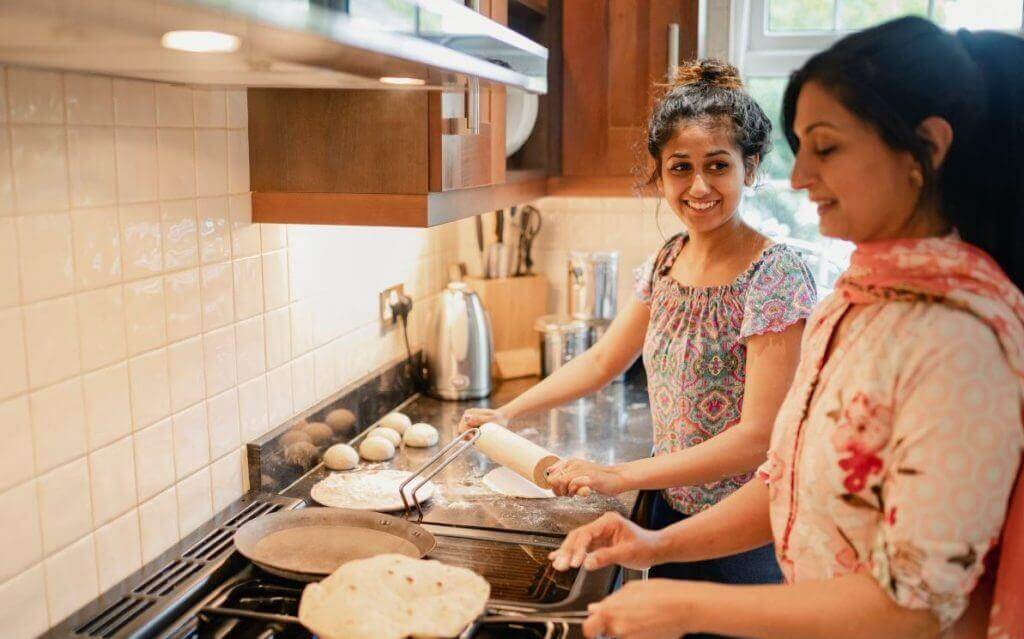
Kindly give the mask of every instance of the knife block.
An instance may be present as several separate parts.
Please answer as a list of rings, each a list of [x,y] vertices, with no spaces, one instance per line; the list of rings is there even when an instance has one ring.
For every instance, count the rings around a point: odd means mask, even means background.
[[[547,313],[547,280],[541,275],[493,279],[469,278],[465,280],[478,295],[490,317],[491,329],[495,353],[495,376],[501,380],[540,374],[540,365],[538,340],[534,325],[537,319]]]

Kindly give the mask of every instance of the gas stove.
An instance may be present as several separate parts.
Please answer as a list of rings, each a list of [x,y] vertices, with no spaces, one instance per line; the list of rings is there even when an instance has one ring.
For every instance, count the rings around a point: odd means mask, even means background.
[[[304,501],[275,495],[248,496],[217,517],[213,523],[181,543],[167,563],[142,570],[47,634],[51,637],[74,637],[80,639],[160,639],[307,638],[312,636],[298,621],[297,612],[304,584],[267,574],[235,551],[232,539],[235,531],[250,520],[272,512],[304,507]],[[474,570],[491,584],[491,604],[541,612],[558,612],[585,609],[587,603],[607,594],[615,577],[609,574],[553,571],[546,554],[561,541],[556,537],[491,530],[478,530],[425,524],[438,543],[428,557]],[[512,637],[556,639],[580,636],[578,627],[559,623],[487,622],[469,627],[460,639],[482,639]]]

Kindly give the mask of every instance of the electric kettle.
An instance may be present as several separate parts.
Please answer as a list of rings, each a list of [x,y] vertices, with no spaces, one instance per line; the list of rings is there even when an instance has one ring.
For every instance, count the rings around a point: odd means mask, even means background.
[[[450,282],[441,295],[437,309],[434,314],[424,347],[425,364],[427,368],[426,379],[428,393],[439,398],[453,400],[479,399],[488,396],[492,389],[491,371],[493,344],[489,321],[478,295],[470,289],[466,282]]]

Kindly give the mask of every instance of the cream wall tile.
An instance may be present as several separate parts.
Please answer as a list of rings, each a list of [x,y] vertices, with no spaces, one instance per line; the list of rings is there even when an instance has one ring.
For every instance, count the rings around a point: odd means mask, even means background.
[[[179,541],[177,497],[175,486],[171,487],[139,506],[139,515],[143,563],[148,563]]]
[[[285,307],[265,314],[266,351],[268,368],[275,368],[284,364],[291,359],[291,316],[289,308]]]
[[[5,583],[0,583],[0,635],[8,639],[32,639],[45,633],[49,626],[45,582],[45,575],[42,564],[38,564]]]
[[[95,537],[100,591],[104,592],[130,575],[141,567],[141,550],[139,520],[137,509],[133,509],[95,532]]]
[[[48,556],[79,539],[91,531],[93,522],[93,504],[90,494],[89,467],[86,458],[82,457],[39,477],[37,481],[44,554]]]
[[[315,361],[313,353],[309,353],[292,361],[291,365],[292,377],[292,393],[294,406],[297,411],[304,410],[316,402],[315,373]]]
[[[162,238],[160,212],[158,205],[154,203],[123,205],[119,209],[123,266],[122,271],[125,279],[134,279],[160,273],[163,269],[162,252]]]
[[[318,349],[314,352],[315,376],[314,375],[317,400],[326,398],[338,389],[341,385],[338,379],[338,373],[335,356],[335,349],[329,344]]]
[[[228,131],[227,137],[228,153],[228,187],[230,193],[247,193],[250,189],[249,147],[247,129]]]
[[[160,128],[157,134],[159,173],[159,191],[161,199],[174,198],[194,197],[196,193],[196,168],[193,129],[180,129]]]
[[[239,413],[239,397],[236,389],[231,389],[207,400],[207,414],[209,429],[210,453],[211,459],[216,459],[237,448],[241,445],[240,436]]]
[[[284,422],[296,412],[293,400],[291,366],[287,364],[267,373],[268,418],[272,428]]]
[[[158,126],[177,127],[194,127],[192,96],[191,88],[184,86],[162,84],[157,84],[155,88],[156,93],[157,121]]]
[[[6,69],[2,66],[0,66],[0,123],[6,122],[8,118],[7,113]]]
[[[179,527],[182,537],[186,536],[210,519],[213,515],[212,502],[212,490],[210,468],[205,467],[192,475],[184,479],[177,484]]]
[[[142,202],[157,200],[159,179],[156,129],[150,128],[117,127],[115,134],[115,140],[119,202]]]
[[[16,220],[12,218],[0,218],[0,307],[9,307],[17,304],[20,297],[19,268],[19,252],[17,248]]]
[[[203,312],[203,328],[208,331],[231,323],[234,319],[233,269],[230,262],[206,266],[201,269],[201,277]]]
[[[99,595],[94,541],[92,535],[88,535],[69,547],[50,557],[44,563],[47,587],[47,597],[51,624],[55,625],[82,606]]]
[[[298,301],[290,306],[291,314],[291,348],[293,357],[310,351],[313,347],[313,313],[311,304],[305,301]]]
[[[211,396],[236,385],[236,358],[234,329],[231,325],[203,335],[207,397]]]
[[[239,90],[227,90],[227,126],[231,128],[247,128],[248,124],[247,99],[246,91],[243,89]]]
[[[227,114],[226,94],[224,90],[196,89],[193,94],[194,98],[196,127],[217,127],[224,128],[227,124],[226,120]]]
[[[0,403],[0,439],[5,443],[0,449],[0,493],[31,478],[34,472],[32,433],[28,397],[23,395]],[[265,391],[262,408],[265,421],[266,410]],[[252,411],[246,414],[252,420]]]
[[[258,316],[235,324],[236,336],[237,376],[239,382],[246,381],[264,373],[266,369],[264,325],[262,316]]]
[[[165,419],[135,433],[133,437],[135,458],[136,482],[139,502],[145,501],[172,485],[175,481],[174,452],[174,443],[171,419]]]
[[[259,255],[261,251],[261,234],[259,225],[252,224],[251,195],[246,194],[229,196],[229,212],[231,223],[232,251],[235,258]]]
[[[127,363],[122,361],[112,366],[84,376],[83,383],[85,414],[88,448],[93,451],[109,444],[131,433],[131,418],[130,389]]]
[[[71,215],[75,270],[78,287],[87,289],[103,286],[117,282],[121,277],[121,251],[119,221],[116,208],[112,207],[74,210]]]
[[[197,211],[199,226],[200,257],[203,264],[221,261],[230,258],[230,237],[228,221],[229,210],[228,197],[201,198],[197,199]]]
[[[154,83],[132,80],[113,79],[113,94],[115,118],[116,124],[123,126],[146,126],[151,127],[156,125],[156,112]]]
[[[81,357],[84,370],[89,371],[114,362],[123,360],[127,355],[127,349],[123,292],[120,284],[109,287],[79,294],[75,297],[81,344]]]
[[[213,512],[219,512],[242,496],[242,487],[243,449],[237,448],[216,461],[210,467],[212,483],[213,507]]]
[[[264,305],[268,310],[282,307],[288,303],[288,288],[287,251],[282,250],[271,253],[263,254],[262,259]]]
[[[243,320],[261,314],[263,310],[264,287],[262,273],[262,259],[257,256],[237,260],[233,262],[234,285],[234,305],[236,319]]]
[[[77,316],[73,297],[64,297],[24,307],[29,380],[32,388],[39,388],[67,378],[80,372],[80,357]]]
[[[129,360],[129,369],[134,430],[138,430],[168,416],[170,412],[170,400],[168,370],[168,359],[166,349],[159,349]]]
[[[227,139],[226,131],[222,129],[196,129],[196,144],[197,192],[199,196],[214,196],[228,194]]]
[[[165,276],[165,297],[167,309],[167,324],[168,340],[173,341],[199,334],[202,329],[202,308],[200,290],[200,280],[199,269],[191,269]]]
[[[15,123],[48,124],[61,124],[64,120],[63,97],[63,88],[61,75],[56,72],[17,67],[7,70],[9,92],[10,122]]]
[[[196,266],[198,262],[198,226],[195,199],[185,199],[161,203],[162,233],[164,241],[164,268],[169,270]]]
[[[69,73],[65,75],[65,100],[67,120],[69,124],[102,125],[112,125],[114,121],[113,94],[112,80],[108,77]]]
[[[94,526],[99,527],[130,511],[137,504],[136,483],[136,473],[134,465],[133,437],[126,437],[89,455],[89,463],[93,505]]]
[[[29,216],[17,218],[18,235],[19,251],[22,295],[24,303],[41,300],[71,292],[74,285],[72,261],[71,225],[69,213],[59,213]]]
[[[256,439],[268,431],[267,401],[267,385],[265,376],[260,376],[243,384],[238,387],[238,397],[241,437],[242,443],[247,443]]]
[[[115,204],[117,197],[117,185],[115,135],[112,127],[78,127],[68,127],[69,198],[72,207],[87,207]]]
[[[5,126],[0,126],[0,216],[12,215],[15,211],[15,205],[13,187],[13,172],[11,164],[11,152],[9,132]],[[0,111],[3,111],[3,103],[0,103]]]
[[[0,399],[9,397],[25,391],[28,387],[28,379],[26,367],[26,352],[21,310],[16,308],[0,311],[0,353],[3,353],[3,365],[0,369]]]
[[[166,333],[166,312],[163,281],[163,277],[154,277],[126,284],[124,288],[125,307],[127,320],[127,342],[130,356],[166,345],[167,340]]]
[[[34,447],[37,473],[42,473],[83,455],[87,449],[87,440],[84,416],[84,404],[81,378],[75,378],[66,382],[32,393],[30,397]]]
[[[201,403],[172,416],[176,478],[179,480],[210,463],[209,434],[205,405]]]
[[[40,524],[36,481],[29,481],[0,494],[0,512],[18,514],[7,519],[4,526],[0,526],[0,547],[7,549],[17,549],[17,552],[6,551],[0,554],[0,584],[42,559],[42,539]]]
[[[265,224],[260,224],[262,251],[269,252],[287,247],[287,240],[286,225],[280,224]]]
[[[197,336],[171,345],[168,349],[171,401],[172,410],[176,412],[200,402],[205,396],[204,358],[202,340]]]

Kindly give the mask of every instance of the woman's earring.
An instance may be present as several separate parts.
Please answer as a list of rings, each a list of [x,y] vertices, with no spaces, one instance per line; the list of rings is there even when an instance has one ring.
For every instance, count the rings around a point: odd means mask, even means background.
[[[913,186],[917,188],[921,188],[924,184],[924,180],[923,175],[920,169],[914,168],[910,173],[910,181]]]

